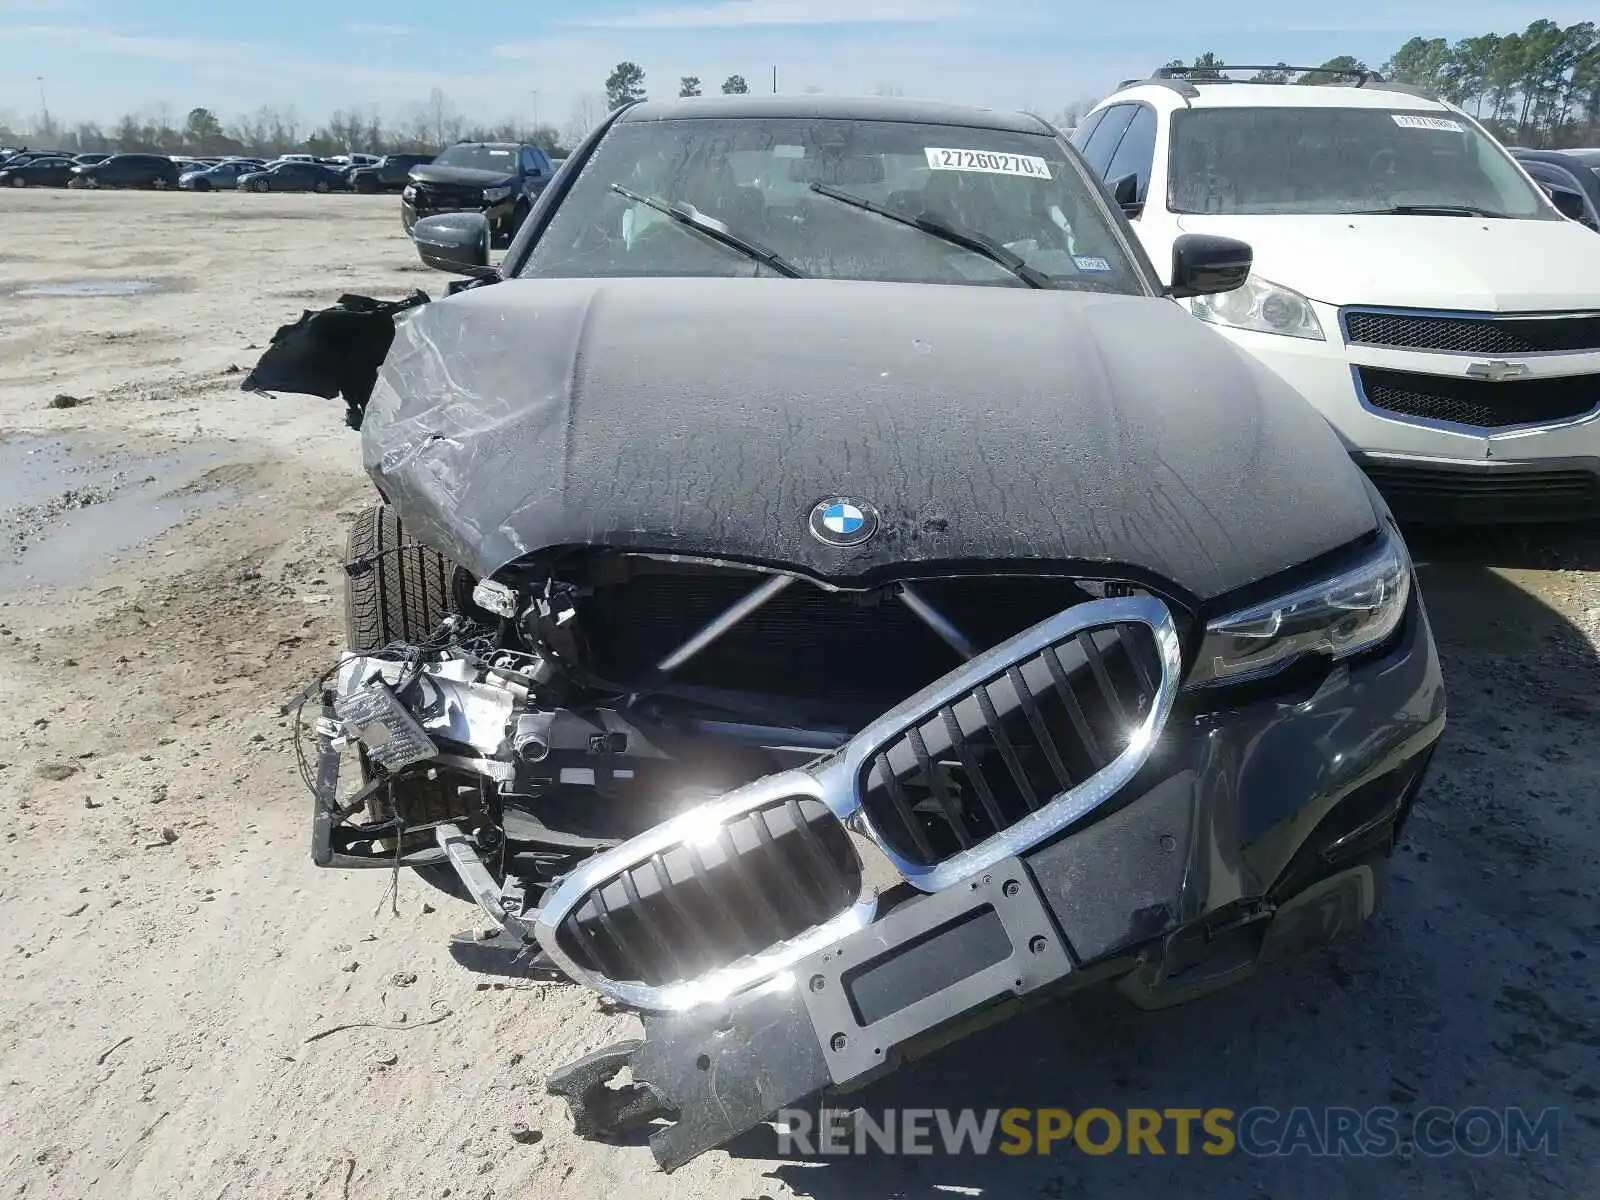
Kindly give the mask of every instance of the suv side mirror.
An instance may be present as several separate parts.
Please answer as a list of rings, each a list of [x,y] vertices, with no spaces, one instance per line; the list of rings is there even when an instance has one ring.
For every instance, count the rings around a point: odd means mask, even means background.
[[[1573,220],[1582,221],[1586,215],[1586,210],[1583,197],[1578,193],[1569,189],[1551,186],[1547,190],[1547,194],[1556,208],[1566,217]]]
[[[1253,250],[1247,243],[1232,238],[1202,234],[1185,234],[1175,239],[1172,249],[1172,269],[1169,296],[1180,298],[1225,293],[1241,287],[1247,281],[1253,262]]]
[[[1125,215],[1131,218],[1139,216],[1144,205],[1138,200],[1138,177],[1132,173],[1118,178],[1112,185],[1113,198],[1122,209]]]
[[[468,212],[464,213],[446,213],[420,219],[412,227],[411,235],[421,261],[431,269],[480,278],[497,274],[489,264],[490,248],[490,225],[482,213]]]

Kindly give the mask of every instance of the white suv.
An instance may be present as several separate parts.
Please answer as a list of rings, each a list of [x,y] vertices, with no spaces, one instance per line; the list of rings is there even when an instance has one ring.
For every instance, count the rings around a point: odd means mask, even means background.
[[[1325,415],[1402,517],[1449,522],[1589,518],[1600,515],[1600,237],[1561,214],[1515,160],[1470,115],[1413,89],[1357,74],[1353,86],[1303,86],[1197,78],[1168,70],[1122,87],[1083,118],[1070,138],[1124,209],[1159,272],[1169,271],[1172,241],[1183,233],[1215,233],[1244,240],[1255,250],[1251,282],[1236,292],[1187,301],[1193,311],[1299,390]]]

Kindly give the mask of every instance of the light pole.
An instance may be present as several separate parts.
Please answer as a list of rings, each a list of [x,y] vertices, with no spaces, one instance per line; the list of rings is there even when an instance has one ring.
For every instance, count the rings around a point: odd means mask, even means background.
[[[533,135],[536,139],[539,130],[538,107],[538,91],[534,89],[532,93],[533,103]]]
[[[41,103],[41,124],[47,128],[49,125],[49,115],[45,89],[45,79],[41,74],[35,78],[38,83]]]

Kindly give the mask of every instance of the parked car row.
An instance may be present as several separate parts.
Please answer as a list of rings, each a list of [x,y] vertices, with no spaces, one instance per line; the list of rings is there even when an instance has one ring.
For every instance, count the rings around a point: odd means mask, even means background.
[[[201,158],[186,158],[147,153],[93,153],[70,155],[63,152],[23,150],[0,155],[0,186],[172,189],[203,191],[241,188],[250,191],[354,191],[369,193],[400,190],[406,184],[410,168],[433,161],[431,155],[410,153],[381,156],[361,154],[319,158],[306,154],[291,154],[272,159],[240,156]]]

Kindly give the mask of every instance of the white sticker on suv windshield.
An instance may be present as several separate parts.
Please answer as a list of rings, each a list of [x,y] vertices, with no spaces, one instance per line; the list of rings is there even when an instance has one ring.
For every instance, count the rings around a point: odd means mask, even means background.
[[[1049,164],[1041,157],[1025,155],[946,148],[927,147],[924,152],[930,169],[978,172],[1046,179],[1052,178]]]
[[[1408,114],[1391,114],[1393,120],[1396,125],[1403,128],[1453,132],[1463,132],[1464,128],[1459,122],[1447,118]]]
[[[1086,272],[1110,272],[1112,268],[1108,260],[1102,257],[1078,255],[1073,255],[1073,261],[1079,270]]]

